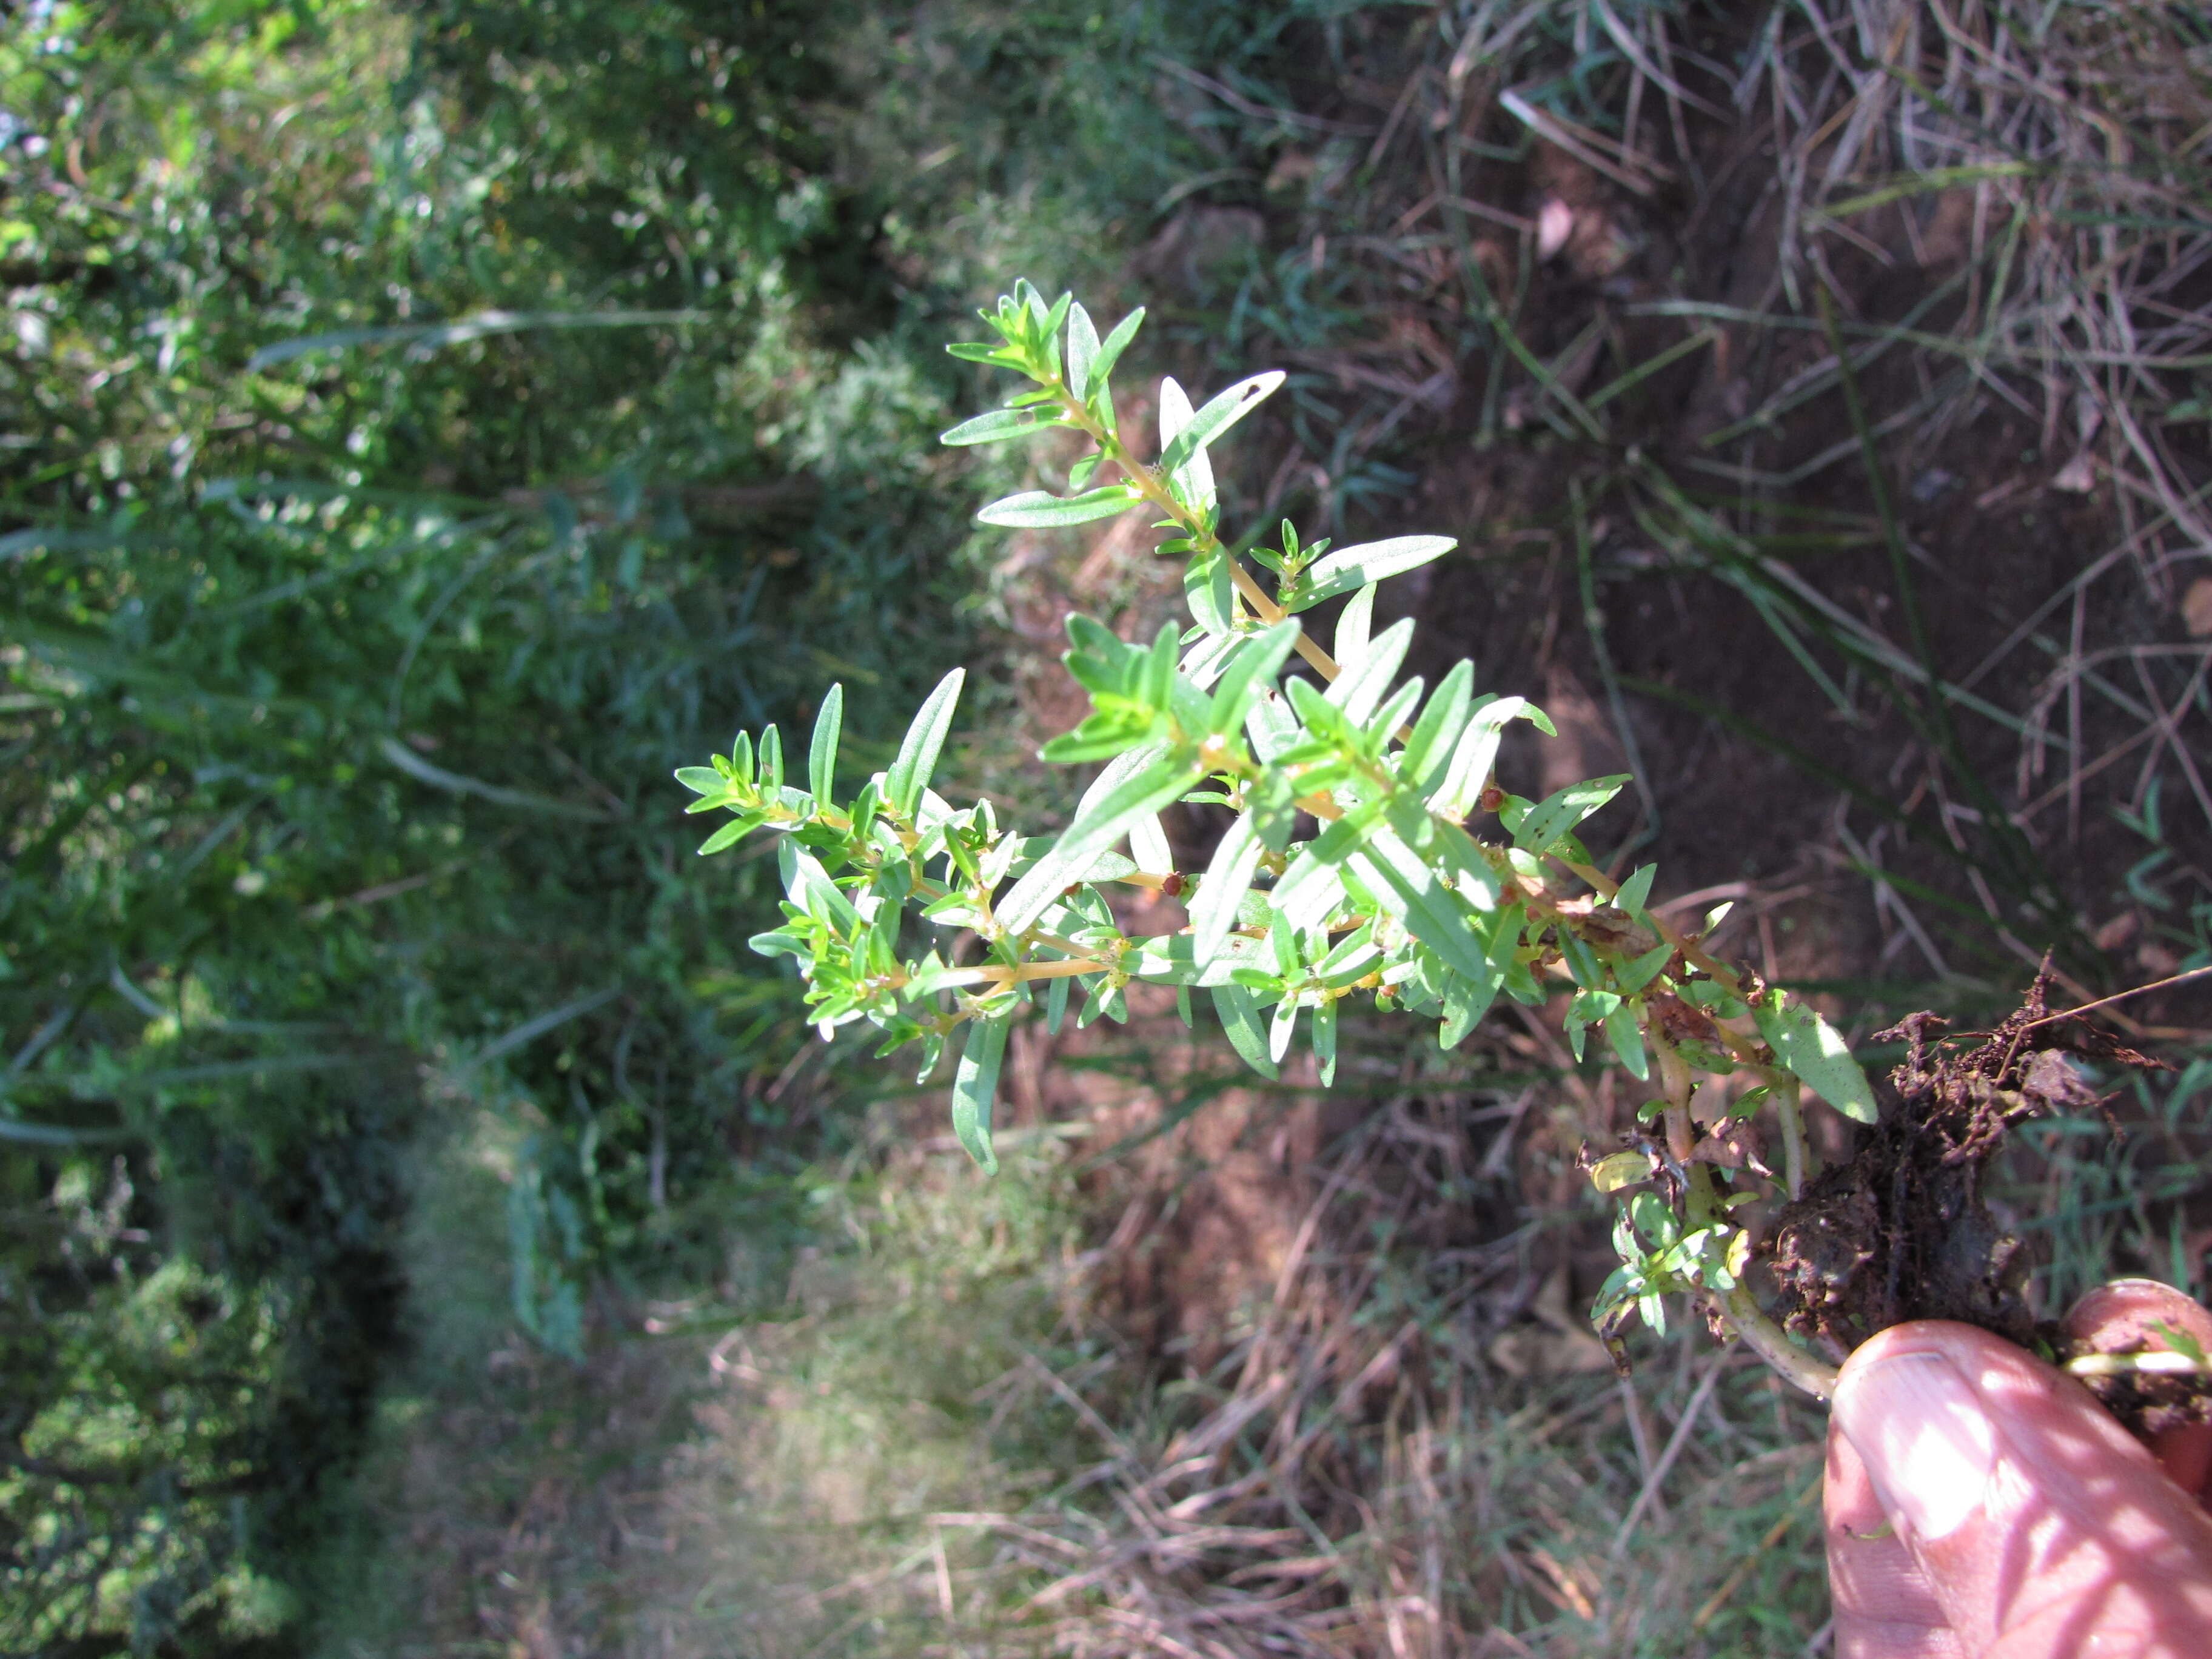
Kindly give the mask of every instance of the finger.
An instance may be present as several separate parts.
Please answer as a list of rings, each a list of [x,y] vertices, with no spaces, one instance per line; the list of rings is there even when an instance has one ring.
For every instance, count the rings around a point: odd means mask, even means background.
[[[1824,1496],[1824,1524],[1834,1615],[1834,1659],[1961,1659],[1962,1651],[1941,1604],[1888,1517],[1856,1452],[1832,1420],[1828,1434]]]
[[[2179,1332],[2195,1340],[2200,1348],[2212,1352],[2212,1314],[2176,1289],[2154,1280],[2122,1279],[2091,1291],[2075,1304],[2062,1322],[2068,1336],[2093,1352],[2126,1353],[2172,1349],[2168,1332]],[[2212,1508],[2212,1425],[2180,1423],[2155,1429],[2145,1441],[2170,1480]]]
[[[1992,1659],[2064,1659],[2088,1652],[2165,1659],[2202,1655],[2212,1625],[2212,1518],[2161,1474],[2151,1456],[2077,1383],[1997,1337],[1967,1326],[1929,1321],[1886,1330],[1856,1352],[1841,1373],[1834,1401],[1835,1419],[1965,1652]]]

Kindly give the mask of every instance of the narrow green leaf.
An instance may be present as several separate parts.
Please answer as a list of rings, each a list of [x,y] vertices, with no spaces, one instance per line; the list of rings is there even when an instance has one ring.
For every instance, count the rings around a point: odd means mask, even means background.
[[[1414,630],[1414,619],[1408,617],[1393,625],[1370,641],[1356,665],[1346,671],[1329,686],[1324,702],[1342,711],[1347,723],[1363,726],[1381,701],[1407,654]]]
[[[1287,376],[1281,371],[1269,371],[1236,383],[1199,408],[1173,435],[1160,457],[1161,469],[1171,472],[1180,470],[1256,405],[1281,386]]]
[[[1045,1027],[1048,1036],[1057,1036],[1064,1022],[1073,975],[1061,975],[1049,981],[1046,996]]]
[[[948,354],[962,360],[995,366],[1019,368],[1021,361],[1019,355],[1010,350],[1003,344],[962,342],[949,343],[946,348]]]
[[[1330,988],[1344,988],[1361,979],[1382,958],[1382,949],[1374,942],[1375,923],[1370,921],[1354,929],[1332,945],[1313,968],[1313,975]]]
[[[1201,779],[1191,761],[1170,752],[1086,808],[1080,810],[1062,836],[1056,849],[1073,856],[1088,855],[1107,848],[1125,835],[1134,823],[1166,807]]]
[[[1252,697],[1245,713],[1245,732],[1258,758],[1270,762],[1296,744],[1300,738],[1298,725],[1284,697],[1272,690],[1263,690]],[[1296,624],[1285,622],[1281,628],[1294,628]]]
[[[674,775],[676,779],[696,794],[705,795],[720,793],[725,787],[725,780],[720,773],[710,767],[684,767],[677,769]]]
[[[1604,1025],[1607,1036],[1615,1052],[1632,1075],[1641,1081],[1649,1076],[1649,1059],[1643,1036],[1632,1006],[1623,1004],[1605,1016]]]
[[[1131,855],[1138,870],[1156,874],[1167,874],[1176,868],[1171,846],[1156,814],[1139,818],[1130,828]]]
[[[1456,972],[1448,975],[1443,987],[1444,1018],[1439,1028],[1439,1047],[1448,1051],[1457,1047],[1486,1012],[1494,1001],[1500,982],[1496,971],[1489,971],[1478,980]],[[1487,970],[1493,966],[1486,960],[1483,965]]]
[[[1034,407],[997,410],[973,417],[939,434],[939,443],[951,447],[969,447],[1004,441],[1028,436],[1066,423],[1050,410]]]
[[[1269,906],[1297,929],[1310,928],[1321,923],[1335,909],[1344,896],[1341,870],[1378,816],[1372,806],[1331,823],[1293,859],[1268,896]]]
[[[916,812],[922,791],[930,780],[949,730],[964,678],[964,669],[956,668],[947,674],[933,690],[908,728],[886,779],[887,795],[895,811],[910,820]]]
[[[991,1115],[1012,1015],[1009,1014],[994,1018],[973,1020],[956,1072],[951,1097],[952,1124],[959,1142],[986,1174],[996,1174],[999,1166],[991,1142]]]
[[[778,848],[787,896],[818,920],[843,930],[854,927],[860,919],[852,903],[816,859],[787,838]]]
[[[1644,917],[1650,891],[1656,875],[1656,865],[1647,865],[1638,869],[1621,884],[1613,902],[1614,907],[1639,920]]]
[[[1417,675],[1407,681],[1363,721],[1363,727],[1371,742],[1382,744],[1401,728],[1406,719],[1419,702],[1424,688],[1424,681]]]
[[[1342,669],[1349,672],[1365,653],[1371,634],[1372,610],[1378,586],[1371,582],[1362,586],[1344,606],[1335,629],[1332,652]]]
[[[1177,465],[1163,468],[1171,491],[1181,503],[1196,512],[1205,512],[1214,504],[1214,480],[1211,462],[1202,449],[1187,452]],[[1182,386],[1172,377],[1164,377],[1161,384],[1158,413],[1160,436],[1166,451],[1175,451],[1178,438],[1191,427],[1196,415]]]
[[[1319,1082],[1323,1088],[1333,1086],[1336,1070],[1338,1018],[1336,1002],[1324,1001],[1314,1008],[1310,1026],[1310,1036],[1319,1068]]]
[[[1183,580],[1186,600],[1193,617],[1210,635],[1227,635],[1233,627],[1233,585],[1227,553],[1217,545],[1191,561],[1186,568]]]
[[[1135,336],[1145,317],[1145,308],[1139,306],[1115,326],[1100,346],[1090,368],[1088,380],[1080,394],[1087,405],[1097,393],[1105,386],[1108,378],[1121,356]]]
[[[1009,932],[1018,933],[1035,924],[1058,899],[1069,884],[1084,877],[1094,863],[1094,853],[1069,848],[1062,841],[1046,850],[994,908],[998,920]],[[1079,817],[1139,773],[1155,764],[1166,751],[1164,745],[1154,744],[1115,757],[1109,762],[1079,800],[1076,811]]]
[[[1061,362],[1060,338],[1066,313],[1073,302],[1072,293],[1064,292],[1054,302],[1038,325],[1037,337],[1043,347],[1048,373],[1054,375],[1060,374]]]
[[[1092,321],[1080,303],[1072,304],[1067,315],[1065,380],[1079,401],[1088,402],[1093,367],[1099,352],[1099,342]]]
[[[1279,1076],[1279,1068],[1269,1056],[1267,1039],[1253,994],[1243,986],[1232,984],[1212,988],[1210,993],[1216,1012],[1232,1048],[1252,1070],[1271,1081]]]
[[[1269,1028],[1268,1038],[1270,1060],[1279,1066],[1286,1054],[1294,1036],[1298,1006],[1287,996],[1275,1005]]]
[[[1171,706],[1179,651],[1179,631],[1172,622],[1164,622],[1149,653],[1143,686],[1144,702],[1154,709],[1166,710]]]
[[[1513,829],[1515,845],[1541,854],[1556,847],[1561,839],[1613,799],[1632,779],[1627,775],[1619,775],[1579,783],[1562,789],[1530,808]]]
[[[778,726],[771,721],[763,731],[759,744],[758,779],[761,793],[773,796],[783,785],[783,761],[781,738]]]
[[[819,807],[826,808],[833,802],[834,771],[841,732],[843,700],[842,684],[834,684],[823,700],[812,732],[809,757],[810,788]]]
[[[1078,525],[1116,515],[1141,502],[1142,497],[1127,485],[1118,483],[1096,489],[1071,498],[1060,498],[1042,491],[1025,492],[1003,499],[980,510],[977,521],[1004,527],[1060,527]]]
[[[1474,665],[1462,659],[1448,674],[1432,695],[1409,735],[1401,762],[1401,775],[1418,789],[1427,787],[1432,774],[1450,754],[1470,718]]]
[[[1215,686],[1208,715],[1209,732],[1223,736],[1235,730],[1243,721],[1261,689],[1272,683],[1294,647],[1301,631],[1296,623],[1285,621],[1248,639],[1227,664]]]
[[[1195,954],[1200,963],[1210,962],[1218,955],[1235,924],[1238,905],[1248,890],[1264,849],[1251,813],[1241,813],[1221,838],[1188,908]]]
[[[1421,567],[1452,550],[1456,544],[1455,538],[1431,536],[1402,537],[1339,550],[1321,558],[1304,574],[1286,608],[1294,613],[1357,588]]]
[[[1489,976],[1487,958],[1473,915],[1462,899],[1387,825],[1376,825],[1365,843],[1349,856],[1346,866],[1376,897],[1402,919],[1410,933],[1435,952],[1454,970],[1479,983]]]
[[[1618,988],[1625,994],[1632,994],[1644,989],[1668,963],[1674,953],[1674,945],[1662,943],[1629,963],[1615,969],[1615,981]]]
[[[1432,811],[1455,823],[1474,810],[1496,758],[1504,726],[1515,716],[1536,720],[1536,713],[1524,698],[1516,697],[1492,698],[1477,707],[1429,804]]]
[[[1132,948],[1122,955],[1120,966],[1132,977],[1148,983],[1206,988],[1237,981],[1238,971],[1251,972],[1261,964],[1262,943],[1241,934],[1231,934],[1211,961],[1201,963],[1197,956],[1195,937],[1188,931],[1157,938],[1132,941]]]
[[[1595,994],[1613,995],[1601,991],[1603,970],[1595,950],[1563,921],[1556,929],[1556,939],[1562,959],[1575,983]]]
[[[734,820],[720,827],[697,848],[697,854],[702,856],[719,852],[732,845],[758,826],[758,821],[749,817]]]

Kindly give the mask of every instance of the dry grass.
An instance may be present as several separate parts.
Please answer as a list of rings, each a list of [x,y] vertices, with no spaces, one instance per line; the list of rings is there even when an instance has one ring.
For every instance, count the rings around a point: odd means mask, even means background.
[[[1450,596],[1451,570],[1414,580],[1411,601],[1492,672],[1592,702],[1617,759],[1648,776],[1644,835],[1685,817],[1690,858],[1713,838],[1700,782],[1729,763],[1695,747],[1697,726],[1733,713],[1735,744],[1799,758],[1818,727],[1844,727],[1845,771],[1862,791],[1833,834],[1814,802],[1776,836],[1872,872],[1883,961],[1947,978],[2016,976],[2054,939],[2077,977],[2126,974],[2091,947],[2127,858],[2112,811],[2139,814],[2163,780],[2176,874],[2203,893],[2212,818],[2201,749],[2212,652],[2181,605],[2212,544],[2205,431],[2212,290],[2212,47],[2199,9],[2176,4],[2029,5],[2002,0],[1849,0],[1757,9],[1465,4],[1407,29],[1358,15],[1334,27],[1307,77],[1273,91],[1182,76],[1169,106],[1265,187],[1257,210],[1194,198],[1164,233],[1145,279],[1188,277],[1223,365],[1292,364],[1295,409],[1249,483],[1256,522],[1285,507],[1340,525],[1456,528],[1479,562],[1477,601]],[[1957,939],[1915,883],[1964,902],[1976,919]],[[1188,252],[1227,237],[1242,257]]]

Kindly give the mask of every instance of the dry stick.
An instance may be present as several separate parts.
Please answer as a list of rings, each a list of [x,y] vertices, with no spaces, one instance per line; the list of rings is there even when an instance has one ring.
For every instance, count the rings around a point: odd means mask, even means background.
[[[2045,1024],[2067,1018],[2148,992],[2190,981],[2212,974],[2212,964],[2208,964],[2067,1010],[2049,1014],[2018,1029],[2024,1030]]]
[[[1709,1400],[1724,1369],[1727,1354],[1717,1355],[1685,1408],[1684,1413],[1656,1462],[1650,1467],[1642,1490],[1615,1534],[1609,1553],[1609,1560],[1620,1560],[1647,1510],[1658,1509],[1660,1487],[1686,1445],[1699,1414]]]
[[[1694,1613],[1691,1626],[1692,1632],[1700,1632],[1719,1613],[1751,1571],[1779,1542],[1795,1521],[1797,1513],[1820,1492],[1824,1480],[1817,1475],[1798,1495],[1753,1550],[1747,1553],[1711,1598]]]

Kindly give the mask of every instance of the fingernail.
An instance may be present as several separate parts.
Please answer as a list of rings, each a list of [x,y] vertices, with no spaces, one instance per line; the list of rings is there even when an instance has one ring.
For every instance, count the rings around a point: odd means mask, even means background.
[[[1835,1420],[1860,1457],[1891,1519],[1920,1540],[1932,1541],[1949,1535],[1981,1508],[1997,1450],[1995,1431],[1982,1401],[1960,1371],[1942,1355],[1921,1352],[1880,1360],[1847,1377],[1834,1400]]]

